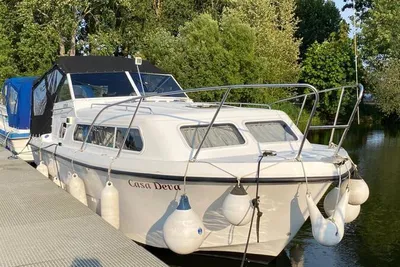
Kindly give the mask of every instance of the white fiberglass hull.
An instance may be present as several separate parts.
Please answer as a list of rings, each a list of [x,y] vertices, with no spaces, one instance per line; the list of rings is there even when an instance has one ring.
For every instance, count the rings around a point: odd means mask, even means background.
[[[119,191],[120,201],[120,230],[134,241],[154,247],[167,248],[163,238],[162,228],[166,219],[176,209],[180,197],[183,192],[183,181],[175,181],[140,177],[124,174],[112,174],[112,182]],[[260,221],[259,242],[257,240],[255,221],[252,230],[248,253],[266,256],[277,256],[296,234],[307,218],[308,214],[305,196],[306,188],[304,183],[296,182],[278,183],[262,183],[259,188],[260,202],[260,207],[263,214]],[[250,224],[243,226],[233,226],[223,217],[221,208],[224,199],[233,187],[234,183],[188,182],[186,189],[192,208],[202,220],[206,229],[205,238],[199,250],[207,251],[243,253],[247,238]],[[84,180],[89,207],[100,215],[100,196],[107,179],[107,172],[74,162],[74,171]],[[57,156],[59,177],[67,185],[73,171],[70,160]],[[313,194],[314,200],[318,202],[331,184],[330,180],[309,183],[309,189]],[[256,184],[252,183],[245,186],[251,198],[255,197]],[[48,164],[50,153],[43,153],[43,159]],[[39,154],[34,151],[35,162],[39,162]]]
[[[0,134],[0,144],[4,145],[8,149],[15,154],[20,158],[25,161],[29,162],[33,162],[34,161],[30,145],[27,145],[29,138],[20,138],[16,139],[7,137],[2,134]]]

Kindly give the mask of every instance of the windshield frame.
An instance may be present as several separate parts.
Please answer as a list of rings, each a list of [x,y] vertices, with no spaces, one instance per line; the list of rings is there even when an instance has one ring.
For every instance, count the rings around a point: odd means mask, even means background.
[[[128,71],[123,71],[121,72],[108,72],[100,73],[102,72],[74,73],[68,73],[67,75],[68,85],[71,97],[71,100],[86,99],[95,99],[108,98],[127,97],[136,96],[140,96],[140,94],[137,89]],[[94,74],[92,75],[99,74],[97,75],[106,74],[115,74],[113,73],[125,74],[125,75],[132,91],[130,95],[122,96],[97,96],[89,97],[77,98],[74,90],[74,85],[80,85],[73,82],[74,77],[73,76],[77,74],[79,75],[84,74]]]
[[[165,97],[172,98],[176,98],[180,99],[185,98],[189,98],[185,92],[172,74],[162,73],[156,73],[138,72],[133,72],[141,76],[144,74],[144,75],[148,75],[163,76],[171,78],[182,92],[182,94],[185,96],[173,96],[175,95],[169,96],[163,96]],[[146,92],[142,93],[142,87],[141,89],[140,85],[141,84],[137,85],[132,77],[130,72],[128,72],[127,75],[129,75],[132,80],[135,91],[139,94],[137,95],[146,96]],[[157,91],[153,92],[147,92],[148,94],[157,93]],[[163,85],[167,80],[162,83]],[[176,92],[177,90],[173,91],[170,92]]]

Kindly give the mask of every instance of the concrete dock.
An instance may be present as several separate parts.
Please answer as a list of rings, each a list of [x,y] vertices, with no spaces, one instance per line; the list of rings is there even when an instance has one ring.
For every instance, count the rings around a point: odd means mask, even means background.
[[[69,194],[41,174],[28,164],[19,159],[7,159],[12,154],[0,146],[0,267],[11,266],[86,266],[95,267],[116,266],[120,267],[127,266],[168,266],[146,250],[129,239]]]

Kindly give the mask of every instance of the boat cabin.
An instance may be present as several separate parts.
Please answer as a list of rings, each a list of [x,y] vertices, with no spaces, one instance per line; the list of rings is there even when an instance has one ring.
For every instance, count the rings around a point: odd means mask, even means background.
[[[32,86],[37,77],[13,77],[15,78],[10,78],[5,81],[2,89],[1,100],[6,109],[6,113],[1,112],[2,119],[7,120],[8,118],[8,126],[17,129],[30,129],[30,117],[31,95]]]
[[[144,60],[140,66],[136,65],[134,59],[117,57],[95,56],[90,56],[90,61],[88,57],[61,57],[57,60],[52,68],[34,83],[32,94],[33,103],[32,108],[32,134],[36,136],[52,132],[52,118],[55,112],[67,113],[71,110],[75,111],[96,104],[103,104],[117,101],[130,96],[138,96],[153,93],[161,93],[182,90],[172,75],[165,72]],[[187,99],[186,95],[183,93],[169,97],[172,99]]]

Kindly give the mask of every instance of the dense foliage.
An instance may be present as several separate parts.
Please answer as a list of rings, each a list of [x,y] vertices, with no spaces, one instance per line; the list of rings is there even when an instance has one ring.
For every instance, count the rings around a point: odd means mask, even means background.
[[[391,115],[396,114],[400,117],[400,109],[399,105],[400,99],[400,71],[400,7],[396,1],[386,0],[374,0],[371,5],[371,9],[368,11],[368,15],[364,20],[361,35],[361,45],[363,58],[367,69],[370,82],[373,87],[376,101],[381,110],[387,115]]]
[[[338,33],[332,33],[328,40],[327,40],[322,43],[314,43],[307,51],[305,60],[303,61],[302,74],[302,81],[315,85],[319,89],[323,89],[337,87],[344,85],[354,84],[355,78],[354,55],[354,51],[352,45],[352,41],[348,36],[348,26],[343,22]],[[332,91],[320,95],[322,100],[320,104],[320,112],[327,118],[331,118],[335,115],[339,97],[340,91]],[[346,93],[343,102],[346,107],[350,97],[351,93]],[[342,111],[347,110],[344,107]],[[354,92],[352,95],[355,96]]]
[[[44,0],[0,0],[0,79],[17,75],[39,75],[48,69],[58,56],[99,55],[142,56],[174,75],[184,88],[216,85],[262,83],[292,83],[301,80],[314,84],[320,89],[351,82],[353,58],[348,49],[352,42],[347,38],[341,39],[339,31],[340,16],[332,1],[312,0],[238,0],[162,0],[144,1],[122,0],[70,0],[66,1]],[[254,102],[270,102],[278,98],[296,93],[288,89],[280,90],[255,90],[232,93],[229,101]],[[220,93],[209,93],[191,96],[197,100],[218,100]],[[327,98],[321,109],[331,115],[331,98]],[[309,59],[300,60],[300,49]]]
[[[327,39],[328,39],[332,32],[338,32],[340,23],[342,19],[339,11],[336,7],[333,1],[315,0],[297,0],[296,15],[300,20],[296,34],[297,38],[302,38],[302,43],[300,47],[301,57],[303,58],[308,48],[315,42],[321,43]]]

